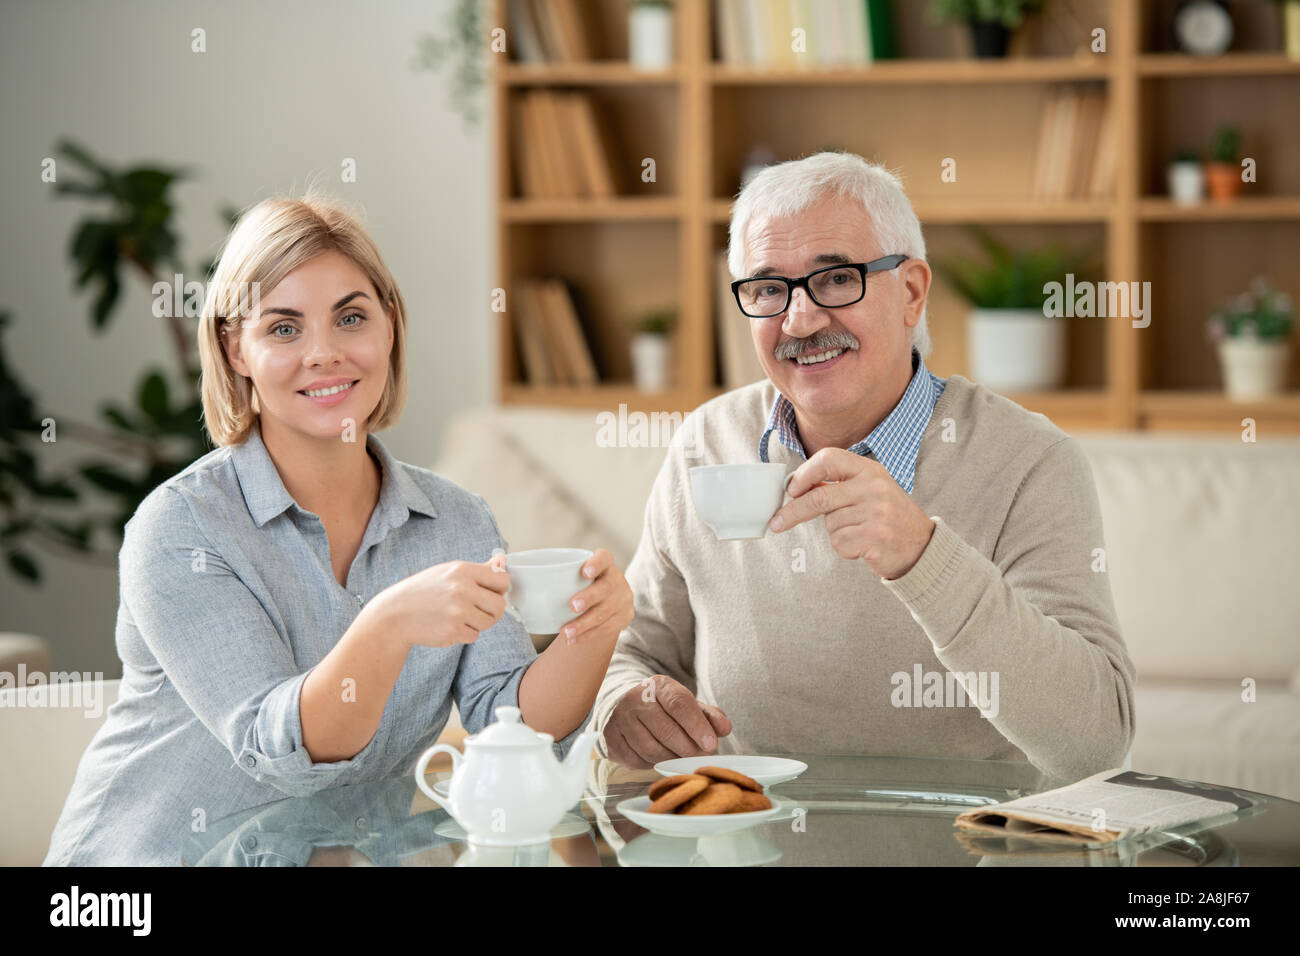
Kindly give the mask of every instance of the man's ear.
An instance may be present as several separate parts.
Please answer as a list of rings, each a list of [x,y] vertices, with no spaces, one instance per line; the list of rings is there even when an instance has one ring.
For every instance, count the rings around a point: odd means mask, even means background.
[[[900,265],[900,279],[904,285],[903,292],[905,323],[909,327],[918,324],[932,280],[932,271],[924,259],[909,259]]]

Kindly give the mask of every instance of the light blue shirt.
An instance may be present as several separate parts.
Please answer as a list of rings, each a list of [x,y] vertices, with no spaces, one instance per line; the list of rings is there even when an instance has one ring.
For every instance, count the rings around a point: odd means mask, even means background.
[[[913,348],[912,355],[913,376],[895,408],[864,438],[846,449],[861,456],[874,456],[902,488],[911,495],[914,487],[915,469],[920,443],[936,403],[948,382],[928,371],[919,353]],[[767,462],[770,436],[775,432],[782,445],[806,460],[807,456],[799,438],[794,405],[778,391],[759,443],[760,461]]]
[[[314,763],[304,748],[298,707],[304,678],[334,647],[367,602],[383,589],[432,565],[457,560],[486,562],[496,548],[509,550],[485,501],[435,473],[393,459],[373,433],[366,444],[382,468],[380,495],[343,588],[333,574],[326,531],[320,517],[299,507],[286,489],[256,427],[243,444],[213,450],[151,492],[127,524],[119,557],[120,593],[115,642],[124,667],[120,694],[82,758],[69,796],[54,830],[45,865],[177,865],[189,835],[232,814],[285,798],[413,771],[418,756],[436,741],[449,717],[453,697],[467,732],[475,733],[494,720],[494,707],[518,705],[518,683],[537,653],[521,624],[508,613],[470,645],[411,648],[372,741],[350,759]],[[590,716],[554,747],[558,756],[566,753]]]

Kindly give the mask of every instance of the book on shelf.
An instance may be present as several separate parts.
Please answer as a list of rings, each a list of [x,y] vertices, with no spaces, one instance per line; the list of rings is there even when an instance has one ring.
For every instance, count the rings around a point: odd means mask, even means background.
[[[786,69],[802,69],[871,64],[876,59],[893,58],[896,54],[890,0],[714,0],[714,20],[719,62],[731,65],[750,65]],[[802,40],[803,50],[794,50],[796,39]],[[798,39],[794,33],[797,28],[804,32]]]
[[[1110,102],[1104,91],[1067,86],[1050,90],[1043,109],[1034,166],[1031,194],[1034,199],[1048,201],[1107,197],[1112,187],[1115,154]]]
[[[510,312],[516,337],[519,343],[525,382],[536,385],[549,385],[557,381],[548,346],[548,339],[544,327],[544,316],[531,283],[525,281],[516,289],[515,306]]]
[[[598,374],[577,311],[571,292],[562,279],[522,279],[517,286],[516,299],[517,307],[512,313],[522,359],[527,384],[595,386],[598,382]]]
[[[518,62],[529,63],[537,63],[546,62],[548,58],[542,39],[540,27],[534,15],[531,3],[527,0],[508,0],[507,14],[510,33],[506,44]]]
[[[1104,101],[1099,120],[1099,126],[1096,153],[1096,161],[1091,169],[1088,184],[1088,194],[1090,198],[1107,199],[1111,196],[1114,186],[1117,157],[1116,133],[1111,102],[1108,96]]]
[[[527,198],[607,198],[618,194],[619,184],[609,135],[598,119],[590,98],[586,94],[546,90],[528,90],[515,99],[514,152],[520,194]]]
[[[730,287],[732,280],[727,261],[727,253],[725,248],[716,254],[716,294],[715,303],[716,331],[723,386],[729,390],[764,379],[766,374],[756,354],[749,328],[749,319],[739,310]]]
[[[543,293],[550,315],[550,326],[556,333],[557,342],[568,371],[569,383],[584,386],[597,385],[598,377],[593,358],[580,322],[571,292],[563,281],[558,279],[550,279],[543,282]]]
[[[590,60],[592,52],[579,0],[509,0],[507,8],[509,39],[507,43],[517,61],[528,63],[560,63],[583,62]]]

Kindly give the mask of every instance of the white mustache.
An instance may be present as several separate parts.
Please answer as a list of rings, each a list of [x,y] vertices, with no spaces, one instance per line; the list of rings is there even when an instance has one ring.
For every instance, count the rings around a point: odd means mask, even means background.
[[[807,339],[793,340],[779,345],[774,351],[774,357],[778,360],[790,359],[806,351],[814,353],[838,348],[845,349],[858,349],[859,343],[857,339],[848,333],[828,333],[826,334],[815,334]]]

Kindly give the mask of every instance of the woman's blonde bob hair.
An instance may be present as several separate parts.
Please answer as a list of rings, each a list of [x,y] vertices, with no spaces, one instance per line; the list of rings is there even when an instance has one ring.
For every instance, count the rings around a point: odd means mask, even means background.
[[[201,394],[205,424],[213,441],[220,446],[239,444],[246,438],[261,414],[249,378],[234,371],[222,346],[221,335],[239,335],[252,310],[251,291],[256,288],[259,297],[269,294],[287,274],[322,253],[338,251],[353,261],[371,282],[382,304],[393,312],[393,339],[387,383],[381,399],[363,427],[368,433],[394,425],[404,406],[407,392],[405,353],[407,314],[404,300],[377,247],[357,217],[336,199],[311,191],[302,198],[280,197],[265,199],[246,211],[228,236],[208,288],[199,322],[198,339],[201,367]]]

